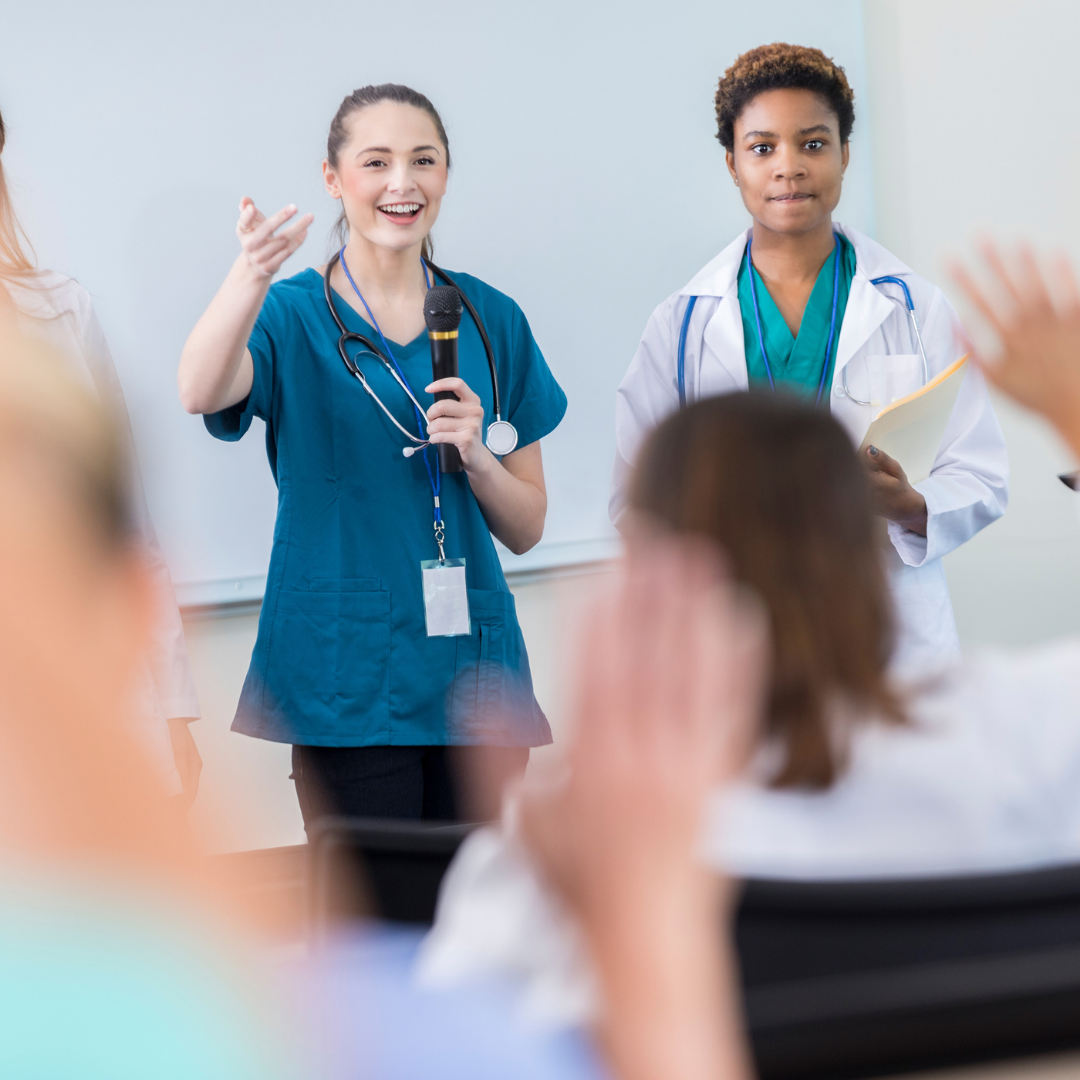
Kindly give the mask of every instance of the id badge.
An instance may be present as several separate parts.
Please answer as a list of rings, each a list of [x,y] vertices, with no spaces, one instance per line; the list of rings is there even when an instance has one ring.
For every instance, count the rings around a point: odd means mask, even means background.
[[[427,636],[447,636],[468,635],[472,632],[467,594],[465,559],[446,559],[445,561],[427,560],[421,562],[422,580]]]

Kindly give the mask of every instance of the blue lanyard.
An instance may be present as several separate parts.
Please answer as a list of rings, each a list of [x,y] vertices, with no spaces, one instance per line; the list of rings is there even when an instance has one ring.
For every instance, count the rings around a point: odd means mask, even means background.
[[[361,302],[369,318],[377,333],[388,358],[410,394],[414,396],[411,386],[396,359],[371,310],[352,277],[346,263],[344,245],[339,253],[340,263],[352,288]],[[437,530],[442,522],[440,501],[441,475],[437,467],[433,469],[428,454],[431,445],[424,447],[421,452],[433,494],[435,523]],[[426,417],[413,403],[413,410],[415,414],[421,439],[426,439]],[[430,290],[431,284],[426,265],[422,263],[426,285]]]
[[[830,329],[823,367],[815,404],[820,404],[826,380],[835,337],[841,248],[838,234],[834,233],[834,283]],[[758,342],[771,390],[775,391],[774,379],[764,343],[758,302],[755,283],[755,274],[752,259],[752,236],[747,242],[746,254]]]

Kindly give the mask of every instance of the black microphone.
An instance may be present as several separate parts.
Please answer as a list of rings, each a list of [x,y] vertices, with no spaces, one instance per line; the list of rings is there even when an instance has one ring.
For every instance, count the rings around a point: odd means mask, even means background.
[[[434,286],[428,290],[424,303],[424,316],[429,335],[432,363],[433,381],[458,376],[458,334],[463,308],[458,290],[452,286]],[[463,467],[457,447],[450,444],[436,444],[440,471],[446,473],[463,471]],[[448,399],[459,400],[453,392],[443,391],[434,395],[436,401]]]

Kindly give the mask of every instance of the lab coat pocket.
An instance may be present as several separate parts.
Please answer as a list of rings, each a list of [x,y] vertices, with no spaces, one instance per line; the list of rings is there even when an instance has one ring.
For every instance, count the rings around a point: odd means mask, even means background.
[[[512,595],[503,591],[468,589],[468,596],[473,632],[468,638],[458,637],[458,664],[449,712],[451,742],[501,745],[537,745],[548,740],[547,726],[535,702],[528,662]],[[540,725],[544,731],[536,738]]]
[[[862,364],[854,361],[849,365],[848,382],[852,394],[861,401],[870,403],[878,411],[920,389],[923,384],[923,368],[921,356],[916,354],[866,355]]]

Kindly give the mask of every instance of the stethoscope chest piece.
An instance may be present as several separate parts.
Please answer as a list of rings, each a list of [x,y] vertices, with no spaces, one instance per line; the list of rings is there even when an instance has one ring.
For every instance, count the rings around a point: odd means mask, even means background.
[[[486,444],[489,450],[495,455],[500,457],[510,454],[516,448],[518,441],[518,434],[515,427],[509,422],[500,419],[492,422],[487,429]]]

